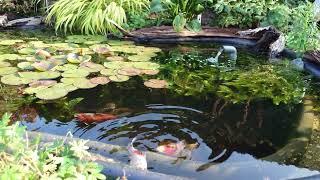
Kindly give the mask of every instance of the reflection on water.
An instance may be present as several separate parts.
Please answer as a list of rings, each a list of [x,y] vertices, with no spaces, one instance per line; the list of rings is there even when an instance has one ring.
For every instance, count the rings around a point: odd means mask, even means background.
[[[228,105],[221,112],[219,116],[212,116],[212,107],[214,106],[215,98],[200,99],[193,97],[179,97],[167,90],[150,90],[141,85],[139,78],[131,80],[123,86],[113,84],[103,87],[96,88],[91,91],[78,91],[71,95],[71,97],[81,97],[84,99],[75,107],[75,113],[88,112],[103,112],[114,113],[120,117],[115,120],[107,121],[97,124],[86,124],[72,118],[72,116],[62,116],[67,112],[62,109],[55,111],[51,111],[51,104],[34,105],[39,113],[40,117],[36,122],[32,123],[23,122],[27,126],[29,130],[33,130],[63,135],[70,131],[77,137],[125,146],[130,142],[132,138],[136,137],[140,140],[136,143],[137,149],[155,151],[160,143],[166,140],[170,140],[173,142],[184,140],[189,144],[197,143],[200,145],[192,151],[191,159],[194,160],[208,162],[214,160],[218,162],[222,162],[228,159],[233,152],[246,153],[250,154],[258,158],[267,156],[273,153],[278,149],[284,146],[288,139],[292,136],[301,112],[301,106],[296,106],[290,111],[286,106],[273,106],[271,102],[252,102],[249,108],[247,120],[244,124],[240,125],[236,122],[243,121],[244,111],[245,107],[242,105]],[[59,117],[67,117],[64,119],[59,119]],[[218,108],[224,105],[220,104]],[[218,159],[214,158],[219,155]]]

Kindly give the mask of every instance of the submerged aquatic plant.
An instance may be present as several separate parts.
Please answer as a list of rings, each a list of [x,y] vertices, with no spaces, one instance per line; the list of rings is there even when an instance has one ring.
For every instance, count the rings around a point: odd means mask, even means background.
[[[79,31],[85,34],[106,34],[110,32],[114,33],[119,31],[117,30],[122,27],[127,21],[126,14],[127,11],[134,12],[141,12],[149,7],[149,0],[118,0],[114,1],[110,0],[81,0],[83,1],[75,0],[59,0],[50,7],[48,11],[49,11],[46,21],[48,23],[55,22],[55,31],[62,30],[65,32],[72,32]]]

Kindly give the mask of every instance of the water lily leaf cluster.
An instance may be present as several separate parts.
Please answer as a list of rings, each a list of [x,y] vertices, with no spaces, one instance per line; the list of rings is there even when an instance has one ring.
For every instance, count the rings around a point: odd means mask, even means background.
[[[23,86],[25,94],[34,94],[37,98],[45,100],[54,100],[64,97],[69,93],[78,89],[90,89],[100,85],[105,85],[111,82],[123,82],[128,81],[132,76],[155,75],[159,72],[160,65],[152,61],[152,58],[156,56],[160,49],[152,47],[136,46],[132,41],[120,41],[114,40],[108,41],[105,36],[91,36],[73,35],[67,37],[66,42],[54,42],[46,43],[42,41],[5,40],[3,45],[10,46],[10,44],[16,53],[0,54],[0,70],[1,82],[8,85]],[[166,82],[159,80],[145,82],[147,87],[156,88],[163,88],[167,87]]]

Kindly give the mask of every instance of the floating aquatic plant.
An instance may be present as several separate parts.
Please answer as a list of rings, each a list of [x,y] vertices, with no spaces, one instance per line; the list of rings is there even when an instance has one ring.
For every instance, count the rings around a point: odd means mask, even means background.
[[[17,39],[15,40],[0,40],[0,45],[3,45],[8,46],[13,45],[17,43],[22,43],[25,41]]]
[[[145,86],[152,88],[160,89],[163,88],[167,88],[168,86],[168,84],[165,80],[151,79],[145,82],[144,83]]]

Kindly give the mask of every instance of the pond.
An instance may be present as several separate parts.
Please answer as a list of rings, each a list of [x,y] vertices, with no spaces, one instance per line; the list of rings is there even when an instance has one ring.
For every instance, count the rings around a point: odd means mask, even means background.
[[[85,88],[69,92],[66,97],[51,101],[41,100],[33,95],[21,95],[13,89],[23,90],[26,85],[19,85],[17,89],[7,85],[3,85],[2,90],[1,112],[18,112],[14,115],[31,131],[45,132],[60,135],[66,135],[69,131],[76,137],[93,140],[115,145],[126,146],[135,136],[139,140],[134,144],[138,149],[159,153],[159,146],[184,142],[184,152],[188,153],[187,159],[203,162],[223,162],[229,159],[233,152],[251,155],[259,159],[273,154],[287,145],[290,140],[301,136],[297,130],[304,112],[303,97],[310,80],[307,76],[295,71],[287,62],[270,65],[265,56],[256,54],[240,47],[238,49],[238,59],[235,66],[228,60],[228,56],[223,53],[219,60],[219,66],[208,63],[207,59],[216,55],[222,45],[214,44],[181,44],[179,45],[147,45],[162,49],[150,62],[161,64],[159,75],[150,75],[151,79],[164,79],[168,84],[169,88],[151,88],[144,85],[149,77],[144,76],[134,76],[124,82],[110,82],[106,85],[99,85],[89,89]],[[63,42],[63,38],[46,35],[47,31],[36,33],[26,33],[8,32],[2,35],[2,39],[21,39],[28,41],[41,40],[46,43]],[[116,118],[98,123],[90,123],[79,120],[74,116],[81,113],[102,113],[112,115]],[[27,47],[7,46],[0,46],[2,54],[13,53]],[[92,55],[92,62],[101,63],[106,61],[104,56],[98,55]],[[14,67],[18,62],[9,61]],[[81,47],[89,47],[82,43]]]

